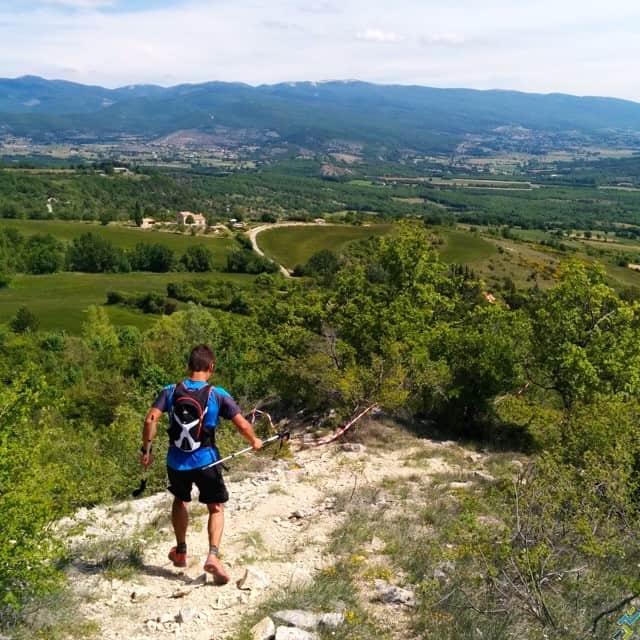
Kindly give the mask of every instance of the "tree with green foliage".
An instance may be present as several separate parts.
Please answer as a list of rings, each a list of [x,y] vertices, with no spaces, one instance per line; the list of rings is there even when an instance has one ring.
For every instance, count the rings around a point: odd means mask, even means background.
[[[171,248],[159,243],[137,243],[134,249],[128,253],[128,260],[133,271],[147,271],[163,273],[173,270],[176,265],[176,258],[174,252]]]
[[[338,258],[334,252],[328,249],[323,249],[313,254],[304,266],[298,267],[294,270],[294,275],[301,275],[313,277],[321,279],[323,284],[328,285],[340,267]]]
[[[130,266],[124,252],[108,240],[95,233],[88,232],[74,239],[67,249],[66,260],[68,270],[92,273],[115,272],[126,272],[130,270]]]
[[[226,271],[232,273],[247,273],[251,274],[270,273],[274,273],[278,271],[278,266],[272,261],[251,251],[244,249],[234,249],[227,255]]]
[[[571,261],[560,267],[558,285],[540,298],[532,308],[532,346],[529,365],[534,382],[544,389],[557,393],[565,409],[570,410],[578,400],[588,400],[596,393],[620,393],[637,394],[640,390],[640,344],[637,333],[637,327],[640,317],[640,308],[637,304],[624,302],[605,282],[605,272],[602,265]]]
[[[180,259],[180,261],[184,266],[187,271],[196,272],[205,272],[212,271],[214,267],[214,259],[212,251],[202,244],[198,244],[188,248]]]
[[[62,269],[64,265],[65,255],[64,245],[50,234],[35,234],[26,240],[23,251],[23,259],[25,272],[33,274],[39,274],[54,273]]]
[[[143,222],[143,215],[142,208],[139,201],[136,200],[135,207],[134,205],[133,219],[137,227],[141,227]]]
[[[0,229],[0,271],[10,274],[19,271],[21,267],[21,258],[25,242],[25,237],[16,229],[10,227],[8,228]]]
[[[17,333],[28,333],[35,332],[39,325],[39,321],[36,315],[25,306],[21,306],[11,321],[10,326],[13,331]]]
[[[12,376],[1,403],[0,418],[0,509],[3,515],[3,534],[0,538],[0,627],[5,628],[18,621],[21,607],[32,598],[45,594],[61,581],[61,576],[51,562],[57,543],[45,530],[45,526],[61,513],[60,502],[56,505],[54,485],[61,478],[46,461],[51,432],[41,427],[43,420],[34,421],[35,412],[43,409],[48,400],[53,408],[57,403],[38,366],[29,364],[26,359],[18,372],[13,365],[9,365]]]
[[[9,202],[5,202],[0,205],[0,218],[12,219],[16,219],[21,217],[18,207],[16,204]]]

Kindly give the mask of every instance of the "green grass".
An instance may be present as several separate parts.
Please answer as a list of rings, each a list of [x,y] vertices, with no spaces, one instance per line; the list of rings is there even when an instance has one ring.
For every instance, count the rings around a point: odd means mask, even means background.
[[[62,272],[57,274],[39,276],[16,275],[9,288],[0,290],[0,322],[6,322],[14,316],[18,308],[24,305],[34,312],[40,321],[40,329],[46,330],[63,329],[71,333],[78,333],[84,320],[87,306],[97,304],[104,304],[107,291],[112,290],[127,292],[153,292],[166,293],[167,282],[176,281],[217,278],[240,283],[249,282],[255,277],[242,275],[213,273],[201,274],[179,272],[162,274],[142,273],[114,274],[89,274]],[[111,320],[118,325],[130,324],[145,329],[155,320],[155,316],[140,313],[121,307],[107,306],[107,312]]]
[[[339,250],[350,242],[364,239],[373,236],[383,235],[391,231],[392,225],[355,226],[337,225],[316,226],[306,225],[268,229],[260,233],[257,238],[258,245],[268,257],[289,268],[306,263],[313,254],[323,249]]]
[[[438,249],[442,260],[446,262],[465,263],[469,263],[482,260],[490,257],[498,253],[496,246],[475,234],[463,231],[444,230],[440,232],[445,242],[445,244]]]
[[[612,281],[611,284],[614,288],[622,288],[630,286],[635,286],[640,287],[640,272],[634,270],[627,267],[622,267],[610,264],[605,264],[605,268],[608,275]]]
[[[93,232],[110,241],[122,249],[132,249],[139,242],[158,243],[173,249],[176,253],[181,254],[188,248],[196,244],[204,243],[214,254],[214,261],[217,266],[224,266],[227,256],[234,244],[232,239],[204,235],[192,236],[188,234],[165,232],[153,230],[142,230],[135,227],[116,224],[103,225],[93,222],[64,221],[56,220],[34,220],[0,219],[0,228],[15,228],[25,235],[32,235],[38,233],[49,233],[63,242],[69,242],[84,233]]]
[[[373,184],[370,180],[358,179],[354,179],[356,180],[349,180],[348,184],[357,186],[366,187],[378,187],[381,185],[377,185]]]
[[[280,590],[261,603],[256,611],[243,619],[240,628],[233,636],[239,640],[249,640],[253,637],[249,629],[263,617],[271,615],[275,612],[290,609],[330,613],[343,609],[344,620],[343,624],[334,629],[321,626],[316,630],[320,640],[369,640],[374,637],[380,640],[391,640],[391,632],[376,625],[362,605],[354,579],[353,567],[346,563],[340,563],[335,566],[326,568],[317,574],[313,582],[307,586],[295,586]]]
[[[534,229],[514,229],[513,232],[514,236],[525,241],[532,242],[540,242],[543,240],[548,240],[556,237],[546,231],[542,230]],[[567,239],[563,238],[556,238],[565,243]]]

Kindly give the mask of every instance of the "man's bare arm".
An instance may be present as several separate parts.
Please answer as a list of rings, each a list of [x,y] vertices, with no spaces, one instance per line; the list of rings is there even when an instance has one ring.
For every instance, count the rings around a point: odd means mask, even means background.
[[[254,450],[258,450],[262,448],[262,440],[255,435],[252,425],[243,417],[241,413],[237,413],[231,420],[233,422],[241,436],[249,443]]]
[[[157,408],[151,408],[145,418],[142,434],[142,451],[141,464],[146,467],[150,466],[153,461],[153,457],[151,453],[151,445],[157,433],[157,423],[163,413]]]

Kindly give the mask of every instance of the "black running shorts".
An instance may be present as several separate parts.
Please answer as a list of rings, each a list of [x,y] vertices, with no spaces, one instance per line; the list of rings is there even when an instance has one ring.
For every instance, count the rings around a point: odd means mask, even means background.
[[[175,497],[184,502],[190,502],[192,486],[194,482],[200,491],[199,500],[203,504],[220,503],[224,503],[228,501],[229,497],[219,465],[213,467],[190,470],[179,471],[168,467],[169,488],[168,489]]]

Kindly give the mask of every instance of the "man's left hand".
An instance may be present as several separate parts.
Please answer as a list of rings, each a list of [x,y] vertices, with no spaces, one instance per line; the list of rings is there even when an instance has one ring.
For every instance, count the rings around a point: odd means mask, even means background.
[[[140,461],[143,466],[145,469],[151,466],[153,462],[154,457],[152,453],[150,452],[148,453],[143,453],[142,452]]]

